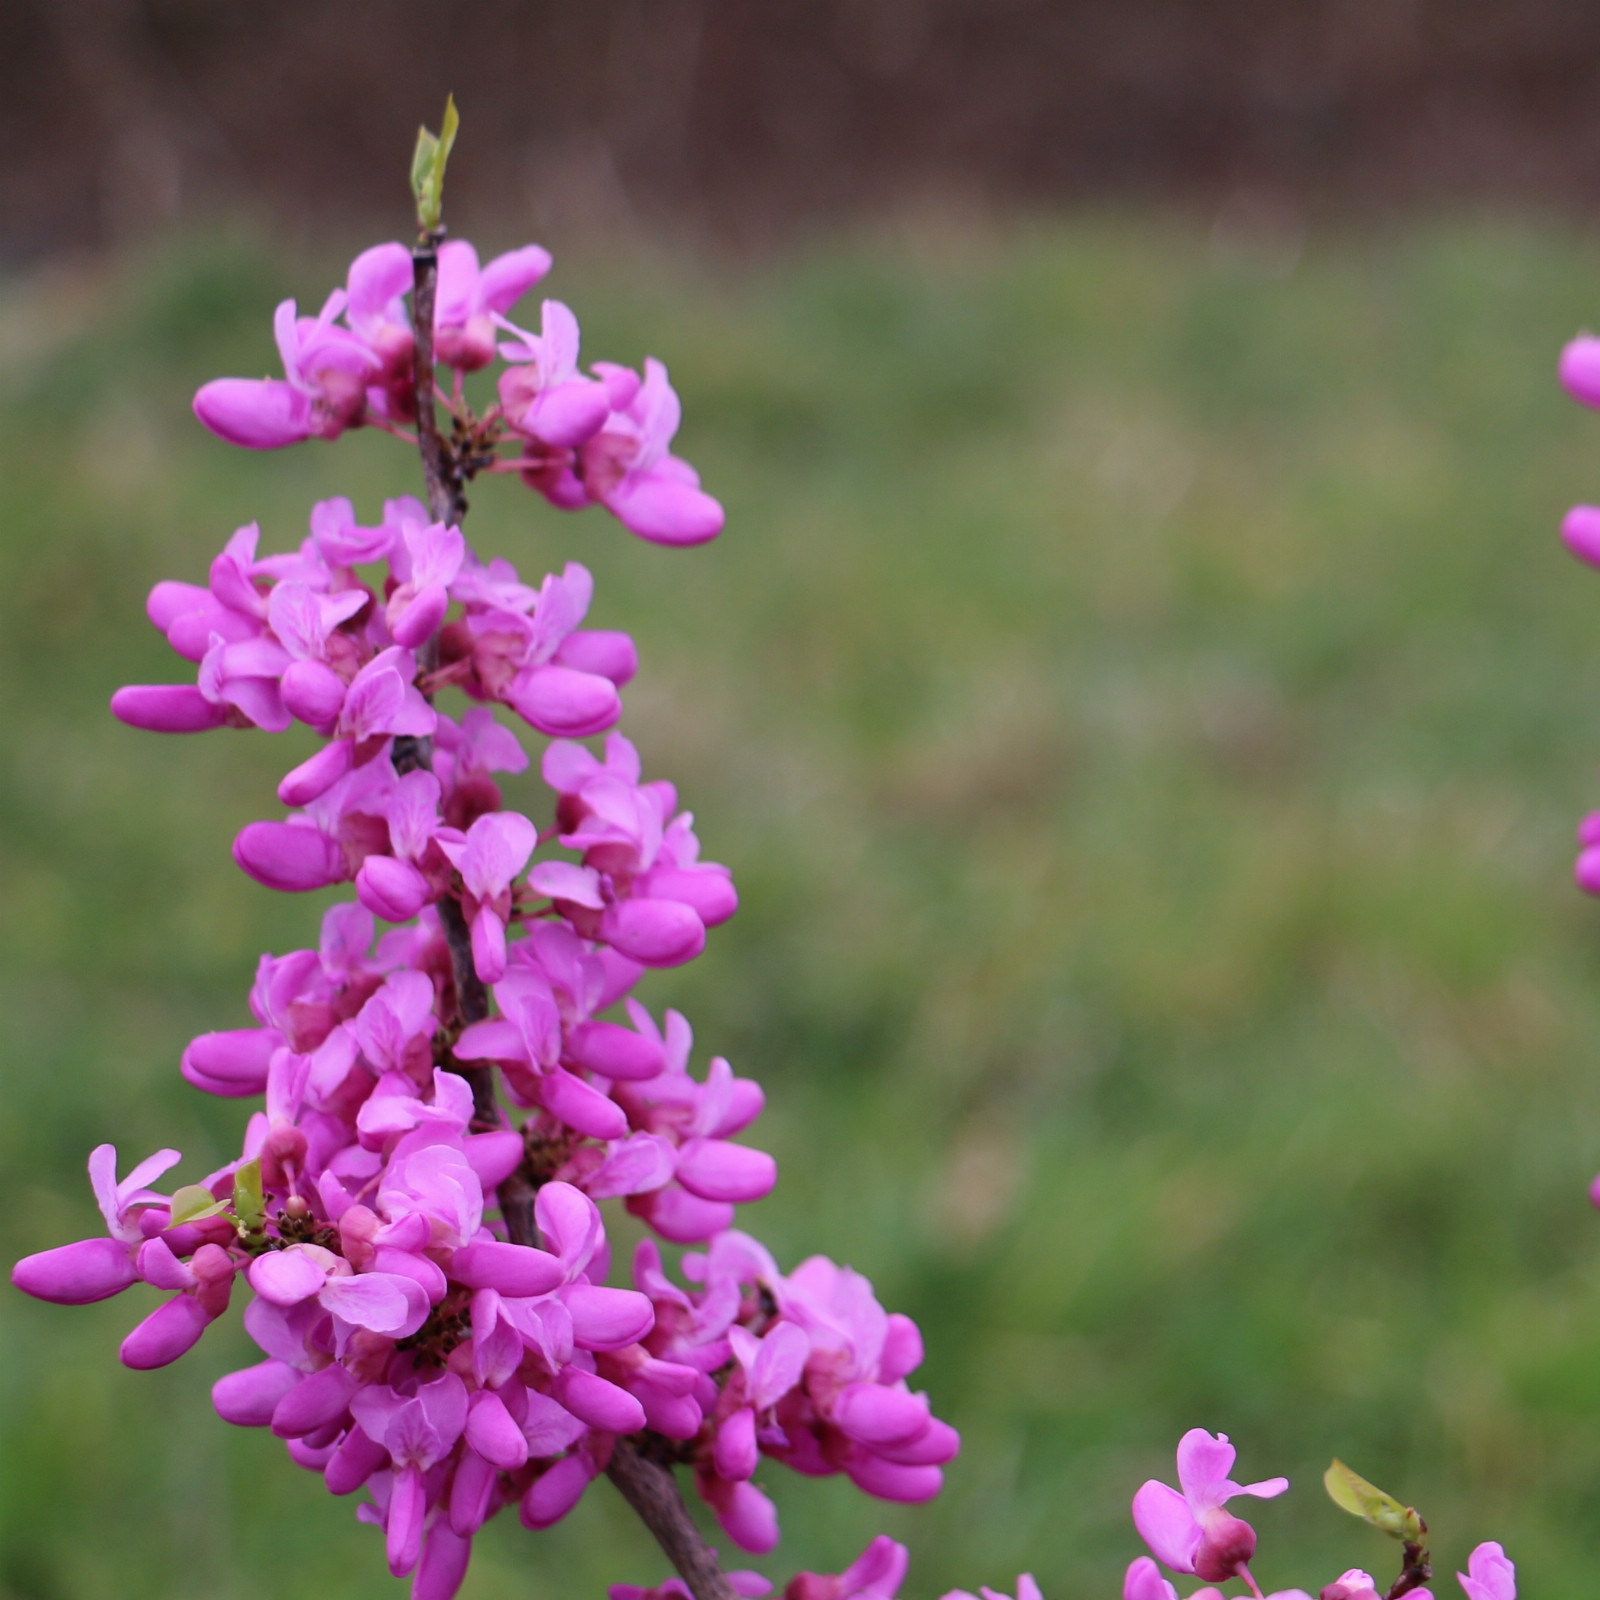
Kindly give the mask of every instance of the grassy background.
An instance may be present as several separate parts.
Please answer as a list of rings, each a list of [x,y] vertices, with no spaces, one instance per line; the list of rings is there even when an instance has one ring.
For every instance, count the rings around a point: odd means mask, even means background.
[[[1192,1424],[1231,1432],[1249,1477],[1287,1471],[1296,1490],[1260,1512],[1262,1582],[1316,1587],[1353,1562],[1388,1570],[1389,1551],[1325,1502],[1316,1477],[1334,1452],[1422,1507],[1448,1568],[1480,1537],[1502,1537],[1540,1600],[1591,1596],[1600,1552],[1600,1229],[1583,1196],[1600,1156],[1598,914],[1569,887],[1570,836],[1600,754],[1600,586],[1561,556],[1554,527],[1569,500],[1600,496],[1600,422],[1561,401],[1551,375],[1560,341],[1600,311],[1600,245],[1552,230],[1452,222],[1320,244],[1274,277],[1173,225],[1093,219],[981,238],[926,228],[736,271],[636,253],[562,262],[552,285],[583,317],[589,356],[666,358],[687,403],[683,447],[730,510],[726,537],[699,553],[651,549],[598,513],[565,520],[511,483],[480,486],[470,536],[533,571],[576,555],[598,576],[597,623],[635,629],[645,664],[623,725],[697,813],[708,854],[735,867],[745,907],[691,971],[652,976],[646,998],[686,1008],[702,1043],[766,1083],[781,1185],[747,1220],[788,1264],[817,1249],[853,1263],[925,1327],[927,1389],[967,1442],[936,1507],[906,1510],[768,1469],[787,1535],[768,1571],[837,1570],[879,1529],[912,1544],[912,1600],[1035,1570],[1050,1600],[1113,1595],[1137,1546],[1125,1505]],[[317,908],[245,881],[226,845],[310,742],[300,735],[163,740],[121,729],[104,709],[112,687],[180,675],[140,604],[157,577],[197,578],[232,526],[259,517],[267,549],[298,542],[312,498],[347,491],[364,517],[417,476],[402,447],[378,436],[253,458],[209,440],[186,412],[203,377],[270,366],[269,307],[287,289],[316,302],[335,272],[241,235],[0,289],[0,881],[5,1113],[0,1119],[0,1239],[6,1258],[96,1229],[81,1163],[93,1142],[184,1148],[191,1177],[234,1148],[244,1109],[186,1090],[174,1065],[194,1031],[241,1024],[256,954],[312,942]],[[0,1292],[0,1594],[33,1600],[392,1595],[377,1538],[263,1438],[211,1415],[209,1380],[251,1356],[233,1317],[175,1370],[127,1374],[114,1353],[146,1290],[79,1312],[46,1307]],[[533,1537],[504,1517],[481,1538],[467,1597],[565,1596],[662,1576],[662,1562],[602,1484],[561,1529]]]

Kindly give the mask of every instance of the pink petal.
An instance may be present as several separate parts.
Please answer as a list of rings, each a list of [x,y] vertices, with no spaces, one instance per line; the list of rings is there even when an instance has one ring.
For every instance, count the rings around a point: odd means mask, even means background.
[[[119,1354],[123,1365],[136,1370],[147,1370],[167,1365],[187,1352],[199,1339],[212,1319],[192,1294],[179,1294],[159,1307],[136,1326],[123,1341]]]
[[[1562,351],[1558,368],[1560,381],[1573,398],[1590,407],[1600,406],[1600,338],[1585,335],[1570,341]]]
[[[211,703],[195,685],[156,685],[152,686],[127,686],[116,691],[110,702],[111,711],[124,724],[147,731],[166,733],[188,733],[208,730],[224,725],[227,714],[227,705]]]
[[[1125,1576],[1123,1600],[1178,1600],[1177,1592],[1172,1584],[1162,1577],[1156,1563],[1148,1556],[1139,1558],[1130,1565]]]
[[[620,689],[636,675],[638,668],[638,655],[633,639],[624,631],[585,629],[569,633],[555,652],[554,663],[607,679]]]
[[[499,1396],[490,1391],[481,1391],[473,1396],[465,1427],[465,1437],[468,1445],[492,1464],[504,1471],[513,1471],[521,1467],[528,1458],[528,1442]]]
[[[214,1384],[212,1390],[213,1404],[221,1419],[238,1426],[264,1427],[270,1424],[276,1407],[290,1391],[301,1382],[302,1375],[287,1363],[273,1358],[256,1365],[225,1375]]]
[[[776,1182],[777,1170],[775,1160],[765,1152],[714,1139],[690,1139],[679,1150],[676,1173],[678,1180],[689,1192],[707,1200],[746,1203],[759,1199],[770,1193]]]
[[[554,1255],[531,1247],[497,1241],[478,1241],[464,1246],[455,1252],[450,1265],[450,1277],[473,1289],[493,1288],[508,1298],[529,1298],[550,1292],[564,1280],[563,1265]]]
[[[539,1081],[540,1102],[558,1119],[585,1136],[604,1140],[621,1139],[628,1131],[628,1119],[623,1109],[591,1085],[569,1072],[559,1069],[543,1074]]]
[[[411,1278],[395,1274],[376,1272],[329,1279],[322,1288],[319,1298],[322,1305],[345,1321],[373,1332],[398,1338],[414,1333],[426,1319],[429,1309],[427,1295]]]
[[[512,682],[504,698],[534,729],[553,737],[585,738],[613,726],[621,713],[621,702],[614,684],[607,678],[563,666],[547,665],[522,670]]]
[[[1197,1519],[1205,1510],[1220,1506],[1233,1494],[1239,1492],[1228,1478],[1237,1456],[1226,1435],[1214,1435],[1197,1427],[1186,1432],[1180,1440],[1177,1449],[1177,1465],[1180,1488]]]
[[[244,872],[265,886],[287,892],[305,892],[339,882],[347,876],[344,857],[337,845],[318,830],[280,822],[262,821],[249,824],[237,835],[233,847],[234,859]]]
[[[220,439],[250,449],[274,449],[305,440],[312,434],[312,413],[309,398],[284,380],[224,378],[205,383],[193,398],[193,411],[198,420]]]
[[[672,967],[694,959],[705,946],[705,927],[690,906],[671,900],[629,900],[608,908],[601,920],[601,937],[624,956],[648,967]]]
[[[377,916],[391,922],[407,922],[433,898],[430,885],[418,869],[409,862],[383,855],[368,855],[356,875],[356,891],[361,904]]]
[[[604,1021],[592,1021],[578,1025],[567,1037],[566,1050],[568,1057],[579,1066],[611,1079],[641,1081],[657,1077],[665,1068],[665,1058],[660,1044],[635,1030]]]
[[[410,1600],[453,1600],[464,1581],[471,1555],[471,1538],[456,1532],[448,1520],[436,1519],[427,1533],[410,1594]]]
[[[65,1245],[24,1257],[13,1266],[10,1279],[17,1288],[39,1299],[62,1305],[88,1304],[114,1296],[138,1280],[128,1248],[118,1239],[96,1238]]]
[[[1195,1556],[1201,1541],[1201,1532],[1185,1498],[1169,1486],[1156,1480],[1148,1480],[1136,1494],[1132,1503],[1132,1514],[1136,1529],[1158,1560],[1177,1571],[1187,1573],[1193,1572]]]
[[[889,1445],[909,1439],[928,1425],[929,1413],[926,1399],[904,1391],[864,1382],[846,1385],[833,1403],[832,1420],[849,1436],[867,1445]]]
[[[636,1291],[599,1286],[576,1284],[565,1290],[561,1297],[573,1321],[575,1341],[579,1347],[593,1351],[617,1350],[643,1339],[654,1325],[654,1309],[649,1299]]]

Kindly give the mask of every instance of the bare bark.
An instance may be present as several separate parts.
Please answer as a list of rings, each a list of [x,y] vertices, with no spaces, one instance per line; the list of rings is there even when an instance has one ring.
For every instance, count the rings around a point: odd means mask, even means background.
[[[430,514],[438,521],[457,526],[467,510],[460,475],[438,427],[435,399],[434,312],[437,285],[440,232],[425,235],[413,249],[413,366],[418,438]]]
[[[697,1600],[738,1600],[737,1594],[685,1508],[672,1467],[649,1458],[631,1436],[617,1439],[606,1474],[653,1535]]]

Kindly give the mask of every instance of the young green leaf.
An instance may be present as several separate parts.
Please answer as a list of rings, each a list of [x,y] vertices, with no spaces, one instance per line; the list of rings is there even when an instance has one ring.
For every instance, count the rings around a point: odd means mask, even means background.
[[[411,183],[417,206],[418,225],[423,232],[431,232],[439,228],[442,217],[442,192],[446,166],[459,126],[459,117],[451,94],[447,101],[440,133],[436,136],[424,126],[420,127],[412,161]]]
[[[209,1190],[200,1185],[183,1185],[172,1194],[169,1226],[176,1226],[220,1214],[227,1208],[228,1201],[215,1199]]]
[[[260,1159],[240,1165],[235,1174],[233,1196],[233,1209],[241,1228],[248,1232],[260,1231],[265,1222],[265,1208]]]
[[[1340,1508],[1366,1521],[1392,1537],[1411,1543],[1420,1543],[1425,1535],[1424,1525],[1415,1510],[1404,1506],[1394,1498],[1357,1474],[1336,1458],[1324,1474],[1324,1484],[1329,1495]]]

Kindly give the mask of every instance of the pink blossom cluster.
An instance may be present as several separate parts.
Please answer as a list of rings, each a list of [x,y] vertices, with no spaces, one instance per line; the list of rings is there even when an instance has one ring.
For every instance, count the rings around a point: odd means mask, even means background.
[[[513,472],[562,510],[601,504],[638,536],[667,545],[691,545],[714,538],[724,524],[722,507],[701,489],[694,468],[670,451],[682,412],[664,366],[651,358],[641,373],[609,363],[596,363],[587,376],[579,369],[579,326],[570,308],[555,300],[543,301],[539,333],[519,328],[504,316],[551,268],[550,254],[535,244],[508,252],[482,266],[472,244],[453,239],[440,246],[432,328],[433,357],[456,374],[455,391],[439,398],[459,410],[462,377],[501,360],[497,400],[473,425],[473,446],[491,463],[481,470]],[[228,443],[270,450],[314,437],[329,440],[365,423],[403,434],[418,419],[414,382],[415,333],[406,298],[413,285],[413,254],[398,242],[368,248],[351,263],[344,288],[333,289],[316,317],[300,316],[292,298],[279,304],[273,322],[284,378],[220,378],[204,385],[194,398],[195,416]]]
[[[864,1277],[816,1256],[786,1276],[734,1220],[777,1181],[772,1156],[739,1140],[763,1110],[763,1090],[719,1057],[697,1074],[685,1017],[653,1013],[631,992],[645,971],[690,962],[739,905],[728,868],[705,860],[672,783],[644,778],[637,749],[615,729],[638,658],[627,634],[584,628],[593,582],[576,562],[529,585],[505,560],[480,561],[455,524],[402,497],[364,526],[347,499],[319,502],[298,550],[263,556],[254,524],[233,534],[201,583],[158,582],[146,610],[196,680],[118,689],[111,709],[127,725],[159,732],[306,727],[320,742],[277,786],[286,814],[250,822],[234,840],[235,862],[258,883],[290,893],[352,883],[355,896],[325,912],[318,947],[262,957],[249,998],[254,1025],[200,1035],[183,1052],[179,1070],[197,1090],[261,1101],[233,1162],[168,1194],[152,1186],[181,1158],[163,1149],[118,1180],[114,1148],[102,1144],[88,1164],[107,1234],[29,1255],[12,1271],[16,1286],[46,1301],[82,1305],[143,1284],[167,1295],[123,1340],[124,1364],[153,1369],[191,1350],[243,1282],[245,1328],[265,1358],[214,1386],[215,1409],[230,1423],[267,1428],[337,1496],[366,1490],[359,1516],[383,1528],[389,1565],[420,1600],[448,1600],[462,1581],[476,1530],[505,1506],[539,1529],[567,1515],[625,1437],[690,1470],[699,1492],[736,1545],[766,1552],[779,1538],[774,1507],[752,1480],[763,1456],[808,1475],[844,1474],[869,1495],[916,1502],[935,1494],[960,1441],[907,1383],[923,1354],[915,1324],[884,1312]],[[691,544],[716,533],[722,513],[667,448],[678,406],[660,365],[578,374],[572,314],[547,301],[540,335],[513,329],[503,314],[550,263],[535,246],[480,267],[469,244],[441,249],[433,345],[459,375],[506,357],[494,411],[461,426],[517,442],[516,470],[561,506],[601,502],[644,537]],[[254,448],[415,421],[409,251],[386,245],[364,254],[315,320],[278,308],[286,378],[207,383],[195,410],[216,434]],[[542,819],[506,808],[499,780],[532,764],[497,706],[544,734]],[[619,1202],[648,1227],[628,1288],[612,1286],[602,1202]],[[849,1591],[888,1597],[882,1546]],[[656,1242],[693,1247],[675,1284]]]
[[[1283,1476],[1240,1486],[1229,1477],[1237,1455],[1227,1437],[1193,1428],[1181,1438],[1177,1451],[1178,1489],[1153,1478],[1140,1487],[1131,1505],[1135,1526],[1156,1559],[1141,1557],[1131,1564],[1125,1577],[1124,1600],[1179,1600],[1177,1588],[1162,1575],[1158,1561],[1176,1573],[1200,1577],[1205,1586],[1191,1592],[1187,1600],[1225,1600],[1218,1584],[1239,1579],[1258,1600],[1313,1600],[1303,1589],[1277,1590],[1264,1597],[1249,1569],[1258,1544],[1254,1528],[1226,1508],[1235,1497],[1274,1498],[1290,1486]],[[1457,1577],[1468,1600],[1516,1600],[1515,1568],[1498,1543],[1479,1544],[1470,1555],[1468,1572]],[[1318,1600],[1383,1600],[1384,1592],[1370,1574],[1353,1568],[1320,1590]],[[1409,1586],[1406,1592],[1420,1600],[1429,1600],[1430,1590]]]

